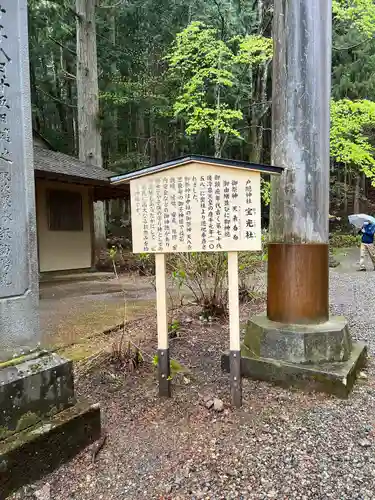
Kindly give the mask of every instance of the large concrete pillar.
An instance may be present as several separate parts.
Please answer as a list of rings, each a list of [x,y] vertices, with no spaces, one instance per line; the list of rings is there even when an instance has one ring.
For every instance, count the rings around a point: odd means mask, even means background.
[[[276,0],[274,6],[274,45],[272,113],[272,164],[285,167],[285,174],[272,180],[268,285],[268,318],[274,321],[297,323],[311,323],[328,321],[328,227],[329,205],[329,130],[330,124],[329,111],[331,76],[331,53],[332,9],[330,0]]]
[[[363,344],[353,343],[345,318],[330,317],[328,296],[329,280],[328,222],[329,214],[329,117],[330,97],[332,0],[274,0],[274,38],[272,126],[272,163],[285,169],[281,177],[273,177],[270,222],[270,241],[268,255],[268,286],[267,315],[250,318],[241,353],[243,375],[289,385],[297,385],[347,396],[355,380],[356,372],[364,362],[366,350]]]

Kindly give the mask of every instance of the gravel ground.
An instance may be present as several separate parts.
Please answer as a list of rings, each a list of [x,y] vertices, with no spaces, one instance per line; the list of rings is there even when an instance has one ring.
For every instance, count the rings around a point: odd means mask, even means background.
[[[362,379],[358,381],[350,398],[344,401],[320,394],[308,394],[293,390],[286,390],[255,381],[244,380],[244,404],[240,410],[232,410],[229,405],[228,377],[221,373],[219,365],[220,353],[227,346],[228,326],[220,324],[204,327],[187,311],[181,317],[183,326],[181,337],[171,341],[173,356],[190,369],[191,373],[174,380],[173,399],[160,401],[156,394],[155,376],[151,368],[125,378],[120,375],[115,380],[106,367],[77,381],[78,391],[101,403],[108,438],[95,463],[91,463],[90,449],[84,451],[72,461],[37,484],[14,495],[12,499],[48,498],[48,491],[54,500],[222,499],[375,499],[375,385],[373,356],[375,349],[374,273],[343,273],[331,271],[331,300],[333,313],[345,315],[349,320],[353,338],[367,341],[370,355],[369,364]],[[213,395],[224,401],[224,411],[219,413],[206,408],[205,400]],[[144,348],[154,353],[154,321],[152,317]],[[136,328],[148,328],[144,322],[136,324]]]

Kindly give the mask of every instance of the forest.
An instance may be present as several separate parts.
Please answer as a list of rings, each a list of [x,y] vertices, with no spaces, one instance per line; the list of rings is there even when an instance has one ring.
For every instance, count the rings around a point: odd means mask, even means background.
[[[87,58],[90,67],[97,66],[97,106],[94,110],[94,127],[100,141],[102,166],[114,172],[124,172],[160,162],[189,153],[228,157],[267,164],[271,162],[272,36],[273,0],[29,0],[29,25],[33,126],[56,150],[78,156],[80,123],[79,102],[84,96],[85,76],[80,69],[80,58]],[[375,177],[375,6],[372,0],[333,0],[332,100],[331,107],[331,209],[336,215],[367,209]],[[86,20],[95,45],[84,44],[78,34]],[[91,11],[92,22],[84,17]],[[267,202],[267,188],[262,195]]]

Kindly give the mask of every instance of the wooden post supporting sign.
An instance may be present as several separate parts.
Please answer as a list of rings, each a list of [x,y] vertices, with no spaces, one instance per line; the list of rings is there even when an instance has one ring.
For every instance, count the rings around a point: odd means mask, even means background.
[[[231,396],[232,404],[239,408],[242,404],[242,392],[241,369],[240,336],[239,305],[238,267],[238,252],[228,252],[228,285],[229,307],[230,342],[230,376]]]
[[[158,364],[159,386],[159,396],[171,397],[170,371],[169,348],[168,336],[167,293],[165,255],[164,253],[159,253],[155,255],[156,292],[157,314],[158,351]]]

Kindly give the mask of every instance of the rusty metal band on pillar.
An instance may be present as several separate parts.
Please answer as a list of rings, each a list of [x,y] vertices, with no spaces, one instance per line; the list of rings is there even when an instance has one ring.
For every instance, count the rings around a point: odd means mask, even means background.
[[[170,367],[169,349],[158,349],[158,364],[159,386],[159,396],[170,397],[171,395]]]
[[[283,244],[273,243],[268,246],[269,259],[268,268],[268,290],[267,315],[269,319],[276,322],[301,324],[310,323],[318,323],[327,321],[329,316],[329,299],[328,295],[329,279],[329,250],[327,244]]]
[[[230,371],[230,382],[231,396],[232,404],[237,407],[241,407],[242,403],[242,391],[241,368],[241,351],[230,351],[229,355]]]

